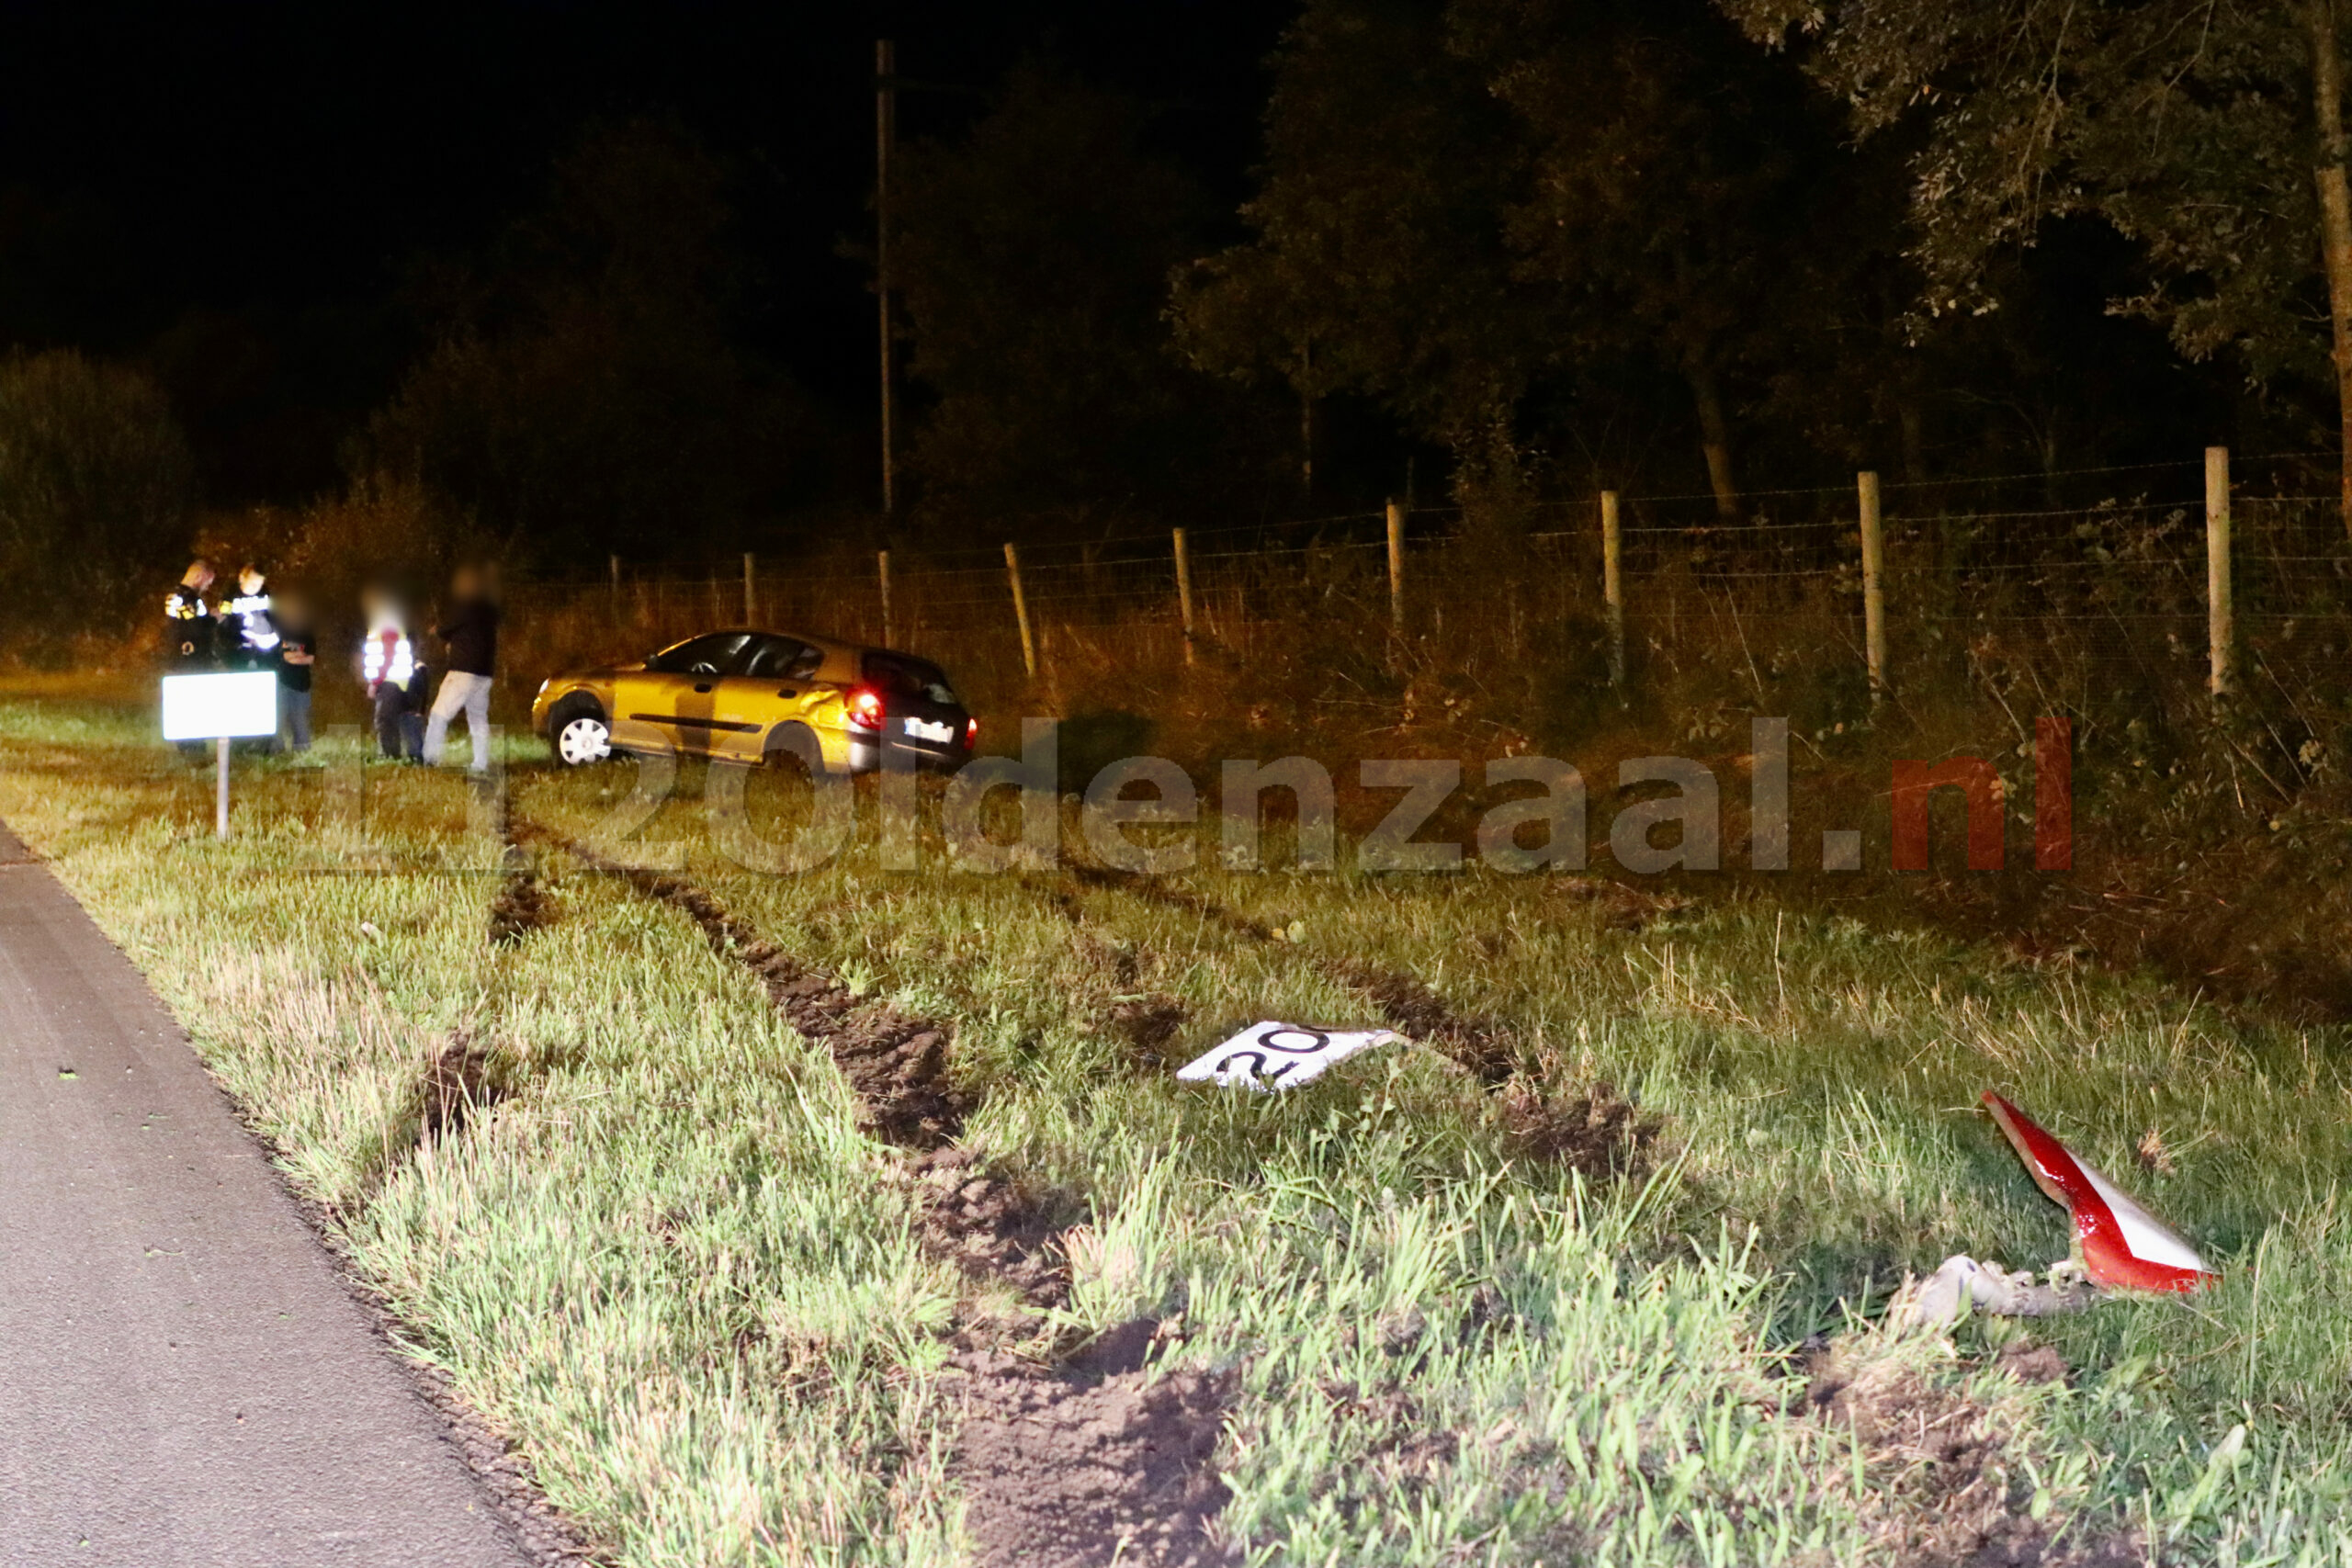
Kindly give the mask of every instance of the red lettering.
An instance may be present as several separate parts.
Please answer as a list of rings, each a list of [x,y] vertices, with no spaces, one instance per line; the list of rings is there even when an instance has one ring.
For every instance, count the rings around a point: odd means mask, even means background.
[[[2072,868],[2073,835],[2073,801],[2071,783],[2072,719],[2046,716],[2036,719],[2036,784],[2035,848],[2037,870],[2064,872]]]
[[[1998,871],[2003,865],[2005,840],[2002,783],[1991,763],[1981,758],[1962,756],[1934,764],[1916,760],[1896,760],[1893,765],[1893,865],[1897,871],[1922,871],[1929,868],[1930,795],[1937,787],[1960,787],[1965,792],[1968,830],[1967,866],[1972,871]]]

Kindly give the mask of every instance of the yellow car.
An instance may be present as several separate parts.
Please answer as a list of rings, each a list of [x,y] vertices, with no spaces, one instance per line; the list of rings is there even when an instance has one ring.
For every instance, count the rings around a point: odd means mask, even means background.
[[[978,728],[938,665],[906,653],[795,634],[739,627],[704,634],[666,648],[638,665],[615,665],[560,673],[543,682],[533,704],[532,722],[560,764],[580,767],[622,752],[675,752],[760,763],[785,750],[820,756],[828,772],[856,773],[878,770],[887,750],[919,767],[955,767],[969,757]]]

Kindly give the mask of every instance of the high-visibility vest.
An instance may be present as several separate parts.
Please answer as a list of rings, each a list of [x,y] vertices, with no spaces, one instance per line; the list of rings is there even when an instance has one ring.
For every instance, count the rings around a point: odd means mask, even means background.
[[[250,594],[241,593],[225,604],[223,615],[237,621],[240,649],[246,652],[266,653],[276,650],[281,638],[269,616],[273,602],[266,592]]]
[[[404,690],[416,672],[411,643],[398,624],[384,623],[371,628],[363,649],[363,677],[371,690],[382,682]]]

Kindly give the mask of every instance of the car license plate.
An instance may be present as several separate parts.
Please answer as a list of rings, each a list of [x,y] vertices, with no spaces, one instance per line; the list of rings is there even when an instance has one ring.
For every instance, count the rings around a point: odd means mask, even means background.
[[[953,739],[955,732],[953,727],[947,724],[910,717],[904,721],[905,733],[916,739],[937,743],[946,743]]]

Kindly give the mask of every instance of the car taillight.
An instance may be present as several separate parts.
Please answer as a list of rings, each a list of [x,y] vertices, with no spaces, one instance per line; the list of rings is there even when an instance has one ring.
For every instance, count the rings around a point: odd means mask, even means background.
[[[966,739],[967,748],[976,745],[978,729],[978,717],[967,718]]]
[[[861,725],[871,728],[877,728],[883,719],[884,706],[881,694],[873,690],[861,688],[851,693],[847,700],[847,706],[853,720]]]

